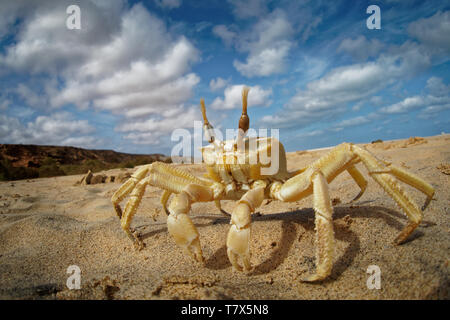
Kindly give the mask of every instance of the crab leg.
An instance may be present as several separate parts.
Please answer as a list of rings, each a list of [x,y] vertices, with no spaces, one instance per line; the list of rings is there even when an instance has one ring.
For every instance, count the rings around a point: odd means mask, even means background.
[[[331,271],[334,243],[334,239],[331,219],[332,213],[327,183],[331,183],[335,177],[346,169],[358,185],[361,191],[353,201],[359,198],[366,189],[367,182],[354,165],[362,161],[371,176],[396,202],[405,212],[410,221],[394,241],[398,244],[402,244],[420,223],[422,219],[422,213],[410,196],[405,192],[394,177],[416,188],[426,194],[427,198],[424,208],[428,205],[432,198],[434,193],[433,187],[418,177],[401,169],[379,160],[365,149],[352,144],[344,143],[331,150],[328,154],[319,159],[307,168],[289,179],[283,184],[277,182],[272,185],[270,193],[272,198],[284,201],[297,201],[314,193],[314,206],[316,214],[317,268],[316,274],[305,279],[307,281],[314,281],[324,279]]]
[[[168,215],[170,214],[167,208],[167,203],[169,199],[171,194],[173,193],[169,192],[171,191],[165,190],[162,195],[160,201],[166,214]]]
[[[357,200],[362,196],[366,189],[368,183],[367,180],[366,180],[355,166],[352,166],[348,168],[347,171],[357,184],[360,188],[360,192],[359,193],[351,202],[353,202]]]
[[[120,219],[122,228],[138,249],[143,247],[143,242],[133,234],[130,229],[130,225],[133,217],[141,201],[147,185],[151,185],[165,190],[162,196],[161,201],[166,211],[166,205],[171,193],[178,193],[182,192],[184,188],[190,184],[195,184],[204,185],[207,189],[208,182],[199,179],[188,172],[175,168],[163,163],[155,162],[150,165],[145,166],[137,170],[115,193],[112,197],[112,201],[116,212]],[[119,204],[130,193],[130,198],[125,207],[123,214]]]
[[[119,204],[135,187],[138,182],[145,178],[145,177],[152,167],[152,165],[146,165],[135,172],[114,194],[111,199],[116,213],[118,215],[119,219],[122,218],[122,210]]]
[[[131,192],[130,197],[125,207],[121,220],[121,226],[122,228],[138,249],[143,249],[143,242],[133,234],[130,229],[130,225],[133,217],[141,201],[146,188],[149,185],[160,187],[166,190],[177,193],[180,192],[187,183],[178,177],[166,175],[157,172],[153,172],[152,174],[139,181]]]
[[[422,213],[410,196],[405,192],[394,177],[416,188],[427,195],[423,210],[432,199],[434,192],[434,188],[420,178],[399,168],[386,164],[378,159],[366,150],[358,146],[347,143],[343,143],[330,151],[329,153],[315,162],[307,169],[302,173],[287,180],[279,190],[278,194],[274,194],[275,198],[287,201],[295,201],[305,197],[311,194],[312,190],[308,183],[313,170],[320,170],[324,175],[329,184],[343,169],[347,169],[358,184],[363,192],[365,183],[355,169],[351,169],[357,162],[362,161],[371,176],[396,202],[405,212],[410,221],[395,240],[397,244],[402,244],[420,223],[422,219]],[[356,197],[360,197],[361,193]]]
[[[319,159],[319,162],[314,166],[309,167],[300,174],[291,178],[283,184],[279,183],[275,183],[271,188],[271,197],[286,202],[296,201],[313,194],[314,198],[315,221],[316,243],[316,273],[305,277],[302,281],[310,282],[322,280],[330,274],[332,269],[334,252],[334,236],[332,216],[333,212],[330,198],[327,178],[323,171],[333,173],[333,171],[328,170],[325,165],[326,161]],[[353,157],[336,157],[344,163],[346,158],[350,161]]]
[[[137,183],[146,177],[148,173],[157,172],[164,174],[169,174],[180,178],[186,181],[186,183],[190,183],[205,184],[205,182],[199,179],[193,175],[188,172],[172,167],[164,163],[159,162],[155,162],[144,166],[137,170],[114,194],[111,199],[112,202],[117,215],[120,219],[122,216],[122,211],[119,204],[122,200],[130,194],[135,187]],[[162,197],[161,201],[165,210],[166,210],[166,204],[170,194],[164,193]]]
[[[424,193],[427,197],[424,204],[421,209],[422,211],[426,209],[433,197],[435,191],[433,187],[428,183],[419,177],[413,174],[391,164],[387,163],[388,170],[387,173],[391,173],[393,175],[398,179],[403,182],[419,190]]]
[[[328,184],[324,176],[321,172],[316,172],[312,178],[314,200],[315,220],[316,242],[316,273],[303,278],[301,281],[310,282],[322,280],[330,274],[333,265],[334,247],[334,236],[332,216],[333,212],[330,199]]]
[[[326,169],[322,160],[322,168],[311,166],[298,175],[291,178],[283,184],[279,183],[274,183],[271,187],[271,197],[283,201],[288,202],[295,201],[313,194],[314,198],[315,221],[316,243],[316,273],[306,277],[301,281],[311,282],[325,279],[331,272],[333,263],[334,249],[334,236],[332,216],[333,212],[329,193],[328,182],[326,177],[322,170]]]
[[[227,212],[223,209],[221,205],[220,200],[215,200],[215,205],[219,211],[223,214],[227,216],[231,216],[231,214]]]
[[[259,207],[264,199],[264,187],[259,186],[246,192],[239,201],[237,205],[232,212],[230,224],[231,224],[227,239],[227,254],[232,265],[236,270],[240,271],[244,270],[247,271],[251,270],[250,257],[250,247],[251,213],[258,207]],[[239,264],[239,257],[242,262],[242,265]]]
[[[430,201],[434,192],[433,188],[430,186],[428,187],[426,182],[419,178],[409,173],[405,174],[405,172],[396,168],[392,170],[372,155],[367,151],[357,146],[353,146],[354,152],[359,156],[373,178],[396,202],[403,210],[406,214],[410,221],[397,237],[395,240],[395,244],[400,244],[406,241],[407,237],[411,234],[420,223],[423,216],[422,212],[411,198],[390,174],[399,177],[399,179],[404,180],[429,196],[425,204],[426,204]]]
[[[144,193],[146,188],[149,183],[150,177],[147,177],[137,183],[137,185],[133,188],[131,193],[130,198],[125,207],[124,213],[121,217],[121,226],[127,235],[134,244],[137,249],[141,250],[144,246],[143,242],[130,230],[130,225],[133,217],[139,205]]]

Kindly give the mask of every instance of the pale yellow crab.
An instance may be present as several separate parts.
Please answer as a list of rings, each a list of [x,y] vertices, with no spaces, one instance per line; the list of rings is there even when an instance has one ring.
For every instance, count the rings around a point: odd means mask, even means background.
[[[143,248],[143,243],[130,229],[130,224],[142,198],[147,184],[165,190],[160,201],[168,215],[167,222],[168,230],[178,245],[183,248],[198,262],[204,262],[198,231],[188,215],[192,203],[214,201],[220,210],[220,200],[237,200],[237,204],[231,214],[230,227],[227,239],[227,253],[232,266],[237,270],[251,271],[249,243],[250,243],[251,215],[264,199],[270,199],[291,202],[313,195],[313,204],[315,212],[316,250],[316,273],[303,278],[303,281],[320,281],[330,275],[333,264],[335,242],[332,217],[333,212],[328,186],[336,176],[347,170],[361,190],[353,201],[361,197],[367,187],[367,182],[355,165],[361,161],[371,177],[391,196],[407,215],[409,222],[395,240],[397,244],[404,242],[422,220],[422,212],[405,190],[399,185],[398,180],[415,187],[426,195],[426,200],[422,210],[426,208],[435,193],[432,186],[417,176],[391,164],[378,159],[362,147],[349,143],[343,143],[330,150],[330,152],[307,167],[293,172],[287,172],[286,157],[283,145],[275,139],[270,137],[256,138],[244,137],[250,125],[247,110],[248,88],[244,88],[242,96],[243,110],[239,123],[240,132],[235,140],[222,142],[217,140],[212,132],[212,127],[208,121],[203,99],[201,101],[205,135],[210,145],[202,149],[203,158],[206,163],[208,172],[205,178],[199,178],[186,171],[164,163],[157,162],[141,167],[112,195],[112,202],[121,222],[122,228],[138,248]],[[119,203],[130,194],[123,213]],[[168,207],[166,206],[171,194],[176,194]]]

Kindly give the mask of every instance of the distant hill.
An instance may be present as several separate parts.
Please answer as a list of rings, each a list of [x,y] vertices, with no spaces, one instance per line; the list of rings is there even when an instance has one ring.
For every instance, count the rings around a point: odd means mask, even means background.
[[[87,160],[97,160],[106,163],[117,163],[140,160],[149,162],[160,161],[166,162],[169,158],[162,154],[151,154],[147,155],[141,154],[132,154],[116,152],[112,150],[93,150],[64,146],[49,146],[33,145],[11,144],[0,144],[0,159],[8,159],[14,167],[40,167],[45,159],[50,158],[63,165],[70,164],[81,164]]]
[[[93,150],[64,146],[49,146],[33,145],[11,144],[0,144],[0,180],[12,180],[30,178],[55,176],[85,173],[88,169],[94,172],[113,168],[122,167],[131,168],[135,166],[155,162],[153,161],[171,162],[171,158],[161,154],[132,154],[116,152],[112,150]]]

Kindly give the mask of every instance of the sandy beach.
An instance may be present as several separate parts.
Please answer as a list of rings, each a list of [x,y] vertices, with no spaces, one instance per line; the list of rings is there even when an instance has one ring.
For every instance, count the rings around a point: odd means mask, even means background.
[[[137,252],[122,230],[110,200],[120,183],[107,183],[92,185],[76,185],[83,175],[4,182],[0,182],[0,299],[449,299],[450,219],[450,135],[441,135],[422,139],[409,139],[363,145],[379,158],[393,163],[423,178],[437,189],[434,198],[424,213],[423,223],[414,231],[407,243],[398,246],[392,243],[408,220],[395,203],[369,175],[361,163],[357,165],[369,183],[366,193],[356,203],[348,203],[360,190],[346,172],[331,183],[330,190],[334,205],[334,221],[336,249],[333,271],[328,280],[318,283],[302,283],[301,276],[315,269],[314,216],[311,197],[295,203],[265,202],[253,216],[251,252],[254,270],[248,274],[233,271],[227,257],[225,244],[230,219],[221,214],[212,203],[193,204],[191,216],[199,231],[205,260],[204,266],[196,263],[179,248],[167,232],[166,217],[159,202],[162,191],[149,186],[131,226],[141,233],[146,247]],[[300,169],[325,154],[329,150],[294,151],[288,154],[288,170]],[[380,290],[367,288],[367,268],[371,265],[379,266],[381,273],[381,286]],[[67,270],[73,264],[81,269],[81,290],[69,290],[66,284],[69,275]],[[420,207],[426,196],[409,186],[404,186]],[[178,165],[200,177],[205,169],[200,165]],[[116,175],[127,170],[131,173],[136,169],[111,170],[103,173]],[[234,202],[224,200],[224,209],[231,212]]]

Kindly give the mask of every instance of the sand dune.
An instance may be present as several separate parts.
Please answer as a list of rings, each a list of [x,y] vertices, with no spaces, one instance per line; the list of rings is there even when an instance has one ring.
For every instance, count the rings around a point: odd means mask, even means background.
[[[122,230],[109,200],[120,184],[75,185],[82,175],[8,182],[0,182],[0,299],[253,299],[449,299],[450,211],[450,187],[448,171],[450,160],[450,135],[442,135],[421,140],[407,140],[368,144],[366,148],[380,158],[394,163],[420,176],[436,188],[435,198],[424,214],[424,221],[412,235],[410,241],[400,246],[391,243],[408,220],[390,197],[369,177],[369,188],[358,202],[347,204],[359,190],[347,174],[342,174],[331,185],[331,195],[335,203],[334,215],[337,244],[335,262],[332,274],[325,282],[313,284],[299,282],[302,275],[314,270],[314,215],[310,198],[294,203],[271,202],[263,205],[253,219],[251,251],[254,269],[249,275],[233,272],[226,254],[225,240],[229,226],[228,218],[220,214],[212,203],[193,205],[192,217],[199,230],[206,262],[204,266],[195,263],[178,248],[168,233],[159,201],[161,190],[149,187],[132,226],[140,232],[146,245],[144,250],[136,251]],[[327,149],[288,153],[288,169],[302,168],[327,152]],[[378,265],[381,271],[381,290],[368,290],[366,283],[368,276],[366,272],[369,265]],[[70,290],[66,287],[67,267],[77,265],[81,270],[81,290]],[[180,165],[196,175],[203,174],[203,167],[199,165]],[[418,191],[405,187],[421,206],[425,197]],[[229,211],[233,208],[233,202],[225,202],[224,208]],[[110,170],[106,174],[118,174],[121,170]],[[362,172],[367,177],[365,169],[359,164]]]

